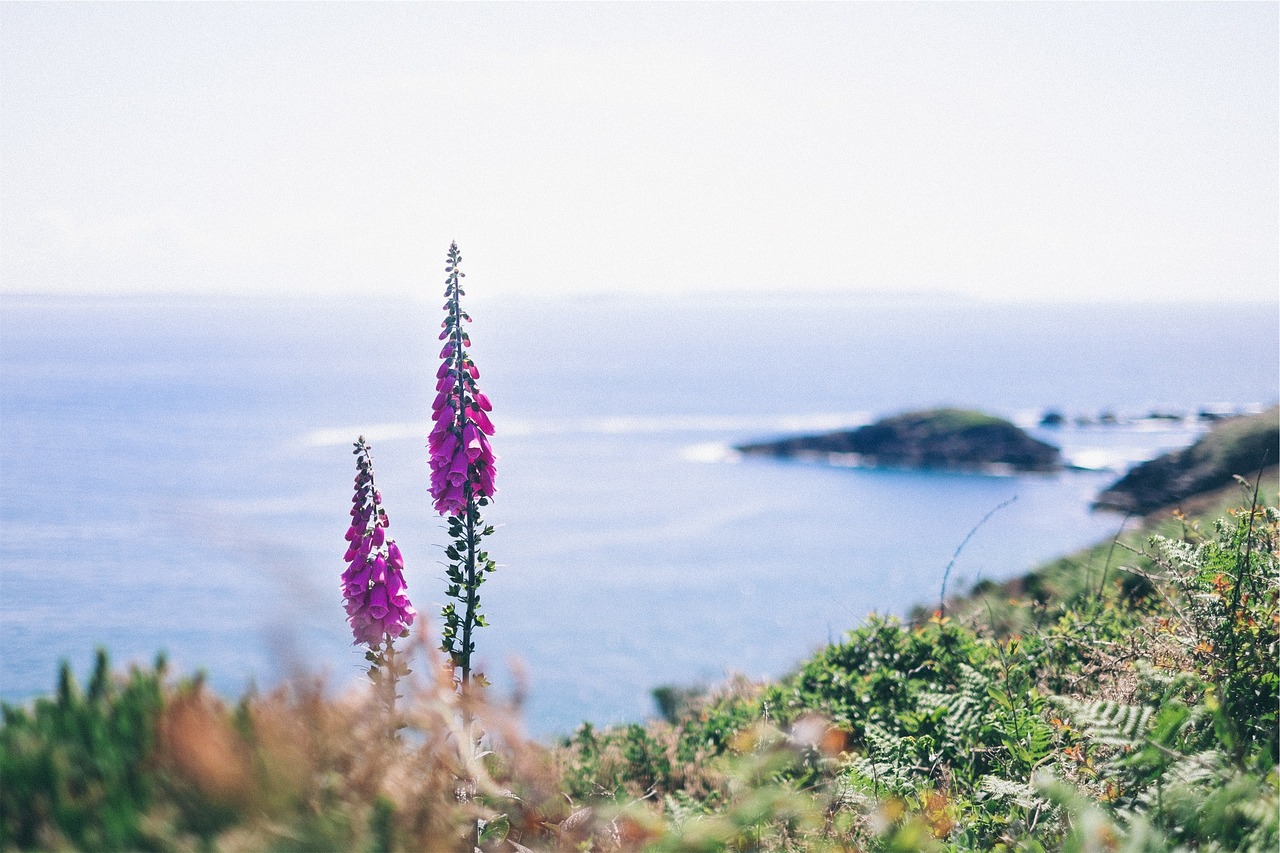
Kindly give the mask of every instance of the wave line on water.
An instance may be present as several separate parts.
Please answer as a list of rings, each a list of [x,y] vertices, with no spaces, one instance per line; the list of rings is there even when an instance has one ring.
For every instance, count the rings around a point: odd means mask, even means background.
[[[500,434],[515,437],[562,434],[591,434],[614,435],[702,432],[746,432],[751,431],[789,433],[805,431],[825,431],[862,426],[872,421],[867,412],[851,413],[816,413],[808,415],[741,416],[695,415],[622,415],[583,419],[508,419],[499,424]],[[426,437],[432,424],[425,422],[398,422],[310,430],[297,440],[302,446],[323,447],[350,443],[359,434],[372,441],[391,441]]]

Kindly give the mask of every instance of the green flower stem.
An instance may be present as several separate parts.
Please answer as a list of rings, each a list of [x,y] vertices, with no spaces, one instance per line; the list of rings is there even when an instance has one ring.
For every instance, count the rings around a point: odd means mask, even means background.
[[[469,481],[466,490],[465,549],[466,608],[463,625],[461,676],[462,695],[466,696],[470,682],[472,643],[471,636],[476,617],[476,611],[478,603],[478,585],[476,581],[476,549],[477,541],[475,523],[477,513],[473,501],[472,487]]]
[[[478,593],[475,572],[476,561],[475,508],[474,486],[469,476],[465,488],[465,522],[463,542],[465,558],[464,590],[466,594],[460,654],[461,679],[460,685],[463,696],[468,693],[471,677],[472,634],[478,602]],[[460,302],[461,286],[453,286],[451,298],[454,323],[452,331],[455,365],[454,372],[459,404],[455,413],[457,434],[461,436],[466,425],[467,409],[470,403],[464,378],[466,360],[463,335],[463,314]],[[470,716],[468,712],[468,729],[470,729]]]

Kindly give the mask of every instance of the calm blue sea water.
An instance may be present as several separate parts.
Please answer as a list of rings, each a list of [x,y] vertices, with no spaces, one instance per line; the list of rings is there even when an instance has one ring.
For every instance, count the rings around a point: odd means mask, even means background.
[[[483,591],[491,626],[479,633],[479,649],[500,689],[510,689],[509,660],[521,660],[529,678],[528,724],[537,733],[568,731],[585,717],[601,723],[645,717],[654,685],[718,680],[728,671],[777,675],[875,610],[897,612],[936,597],[944,568],[966,534],[992,507],[1017,496],[976,534],[955,564],[951,589],[1007,575],[1115,533],[1120,518],[1089,513],[1088,502],[1115,474],[1001,477],[854,470],[760,460],[735,461],[724,449],[738,441],[851,424],[917,406],[972,405],[1030,422],[1047,406],[1088,414],[1271,403],[1278,395],[1276,305],[1075,307],[894,304],[824,298],[473,300],[475,356],[495,407],[500,473],[492,551],[502,566]],[[424,444],[435,362],[438,304],[372,298],[324,301],[6,298],[0,304],[0,696],[15,701],[51,689],[60,657],[86,670],[96,644],[109,646],[117,661],[147,661],[164,648],[182,672],[206,666],[215,687],[233,696],[252,678],[267,684],[300,666],[327,671],[339,685],[357,677],[362,661],[347,635],[337,586],[354,464],[349,445],[361,431],[370,439],[394,534],[407,556],[409,589],[420,611],[433,619],[441,599],[443,526],[429,511]],[[1078,459],[1124,464],[1194,440],[1195,429],[1129,427],[1044,433]]]

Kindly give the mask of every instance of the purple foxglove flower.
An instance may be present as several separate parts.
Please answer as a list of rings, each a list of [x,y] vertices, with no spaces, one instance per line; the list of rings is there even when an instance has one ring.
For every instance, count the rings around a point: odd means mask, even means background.
[[[480,519],[480,510],[495,493],[496,466],[489,438],[494,432],[491,401],[478,387],[480,372],[468,352],[471,341],[463,325],[471,320],[461,308],[461,257],[456,244],[450,246],[446,267],[445,342],[436,376],[437,397],[432,407],[434,424],[428,439],[431,493],[437,513],[454,517],[449,526],[454,543],[447,551],[450,560],[445,569],[450,584],[448,596],[458,601],[442,608],[445,626],[442,647],[457,673],[456,682],[465,697],[472,683],[471,657],[474,650],[473,630],[486,624],[480,609],[479,586],[496,565],[480,547],[480,541],[494,530]],[[399,590],[392,584],[387,587],[390,605],[399,605]]]
[[[470,420],[478,426],[480,430],[489,435],[494,435],[494,427],[487,413],[482,409],[477,406],[473,406],[468,409],[468,416]]]
[[[468,422],[464,428],[463,437],[463,444],[467,458],[469,463],[473,462],[482,455],[483,451],[479,441],[479,436],[484,435],[476,428],[475,424]]]
[[[492,466],[485,466],[480,471],[478,486],[478,493],[487,497],[493,495],[495,491],[493,479],[495,472]]]
[[[460,448],[455,453],[454,457],[448,471],[451,481],[460,483],[465,482],[469,466],[466,451]]]
[[[433,459],[447,460],[452,458],[459,442],[458,436],[453,432],[445,432],[433,454]],[[463,442],[466,443],[466,429],[464,427]]]
[[[471,319],[461,310],[460,299],[462,293],[459,283],[462,274],[456,269],[459,256],[455,245],[450,248],[449,278],[444,308],[446,312],[441,339],[446,342],[440,353],[441,362],[436,373],[436,396],[432,403],[433,426],[428,439],[431,492],[436,511],[445,516],[460,516],[473,499],[493,496],[495,473],[493,450],[487,438],[495,432],[488,413],[493,410],[491,400],[476,386],[481,372],[467,353],[471,338],[463,329],[463,321]]]
[[[368,446],[362,436],[356,443],[357,469],[352,511],[353,523],[347,533],[349,545],[344,558],[349,564],[341,579],[346,611],[356,645],[365,644],[373,648],[402,634],[413,622],[416,612],[409,601],[403,576],[403,557],[394,540],[387,536],[387,516],[381,505],[381,495],[374,484],[372,463]]]
[[[385,584],[373,586],[368,595],[368,613],[371,618],[377,620],[381,620],[385,618],[387,614],[387,592]]]

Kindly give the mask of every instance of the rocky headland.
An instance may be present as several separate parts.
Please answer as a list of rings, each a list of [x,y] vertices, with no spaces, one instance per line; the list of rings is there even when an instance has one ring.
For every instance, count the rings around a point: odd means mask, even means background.
[[[1095,507],[1145,515],[1229,484],[1235,475],[1251,478],[1263,469],[1275,466],[1280,459],[1280,407],[1259,414],[1221,421],[1194,444],[1184,449],[1168,453],[1136,466],[1100,495],[1095,503]]]

